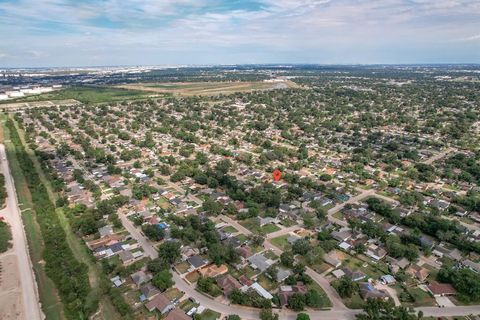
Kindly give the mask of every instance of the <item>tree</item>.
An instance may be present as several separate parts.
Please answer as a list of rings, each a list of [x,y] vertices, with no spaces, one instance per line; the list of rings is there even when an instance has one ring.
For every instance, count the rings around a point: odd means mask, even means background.
[[[249,236],[249,241],[250,241],[252,245],[257,247],[262,246],[266,238],[260,235],[252,234],[253,235]]]
[[[280,255],[280,259],[281,263],[283,266],[291,268],[295,262],[293,253],[290,251],[285,251]]]
[[[311,289],[305,294],[306,301],[306,305],[309,307],[314,308],[321,308],[323,305],[323,299],[321,295],[319,294],[317,290]]]
[[[341,279],[337,280],[334,284],[334,286],[337,291],[342,298],[350,298],[353,294],[358,288],[358,284],[353,281],[350,276],[343,276]]]
[[[310,243],[308,239],[299,239],[293,244],[292,249],[293,253],[297,254],[304,255],[311,249]]]
[[[155,225],[153,225],[147,224],[142,226],[142,230],[143,232],[150,240],[155,241],[159,241],[163,239],[164,237],[164,230]]]
[[[295,311],[299,311],[303,310],[306,304],[306,300],[305,295],[298,293],[294,293],[288,300],[288,307]]]
[[[167,268],[166,270],[161,271],[154,276],[152,280],[152,282],[156,287],[160,289],[160,291],[164,291],[171,287],[174,283],[172,280],[172,275]]]
[[[159,258],[170,265],[174,263],[180,256],[180,248],[181,244],[179,242],[173,241],[167,241],[163,243],[158,247]]]
[[[147,270],[154,274],[155,274],[165,269],[169,269],[169,265],[165,263],[165,262],[158,258],[157,258],[147,262]]]
[[[279,318],[278,314],[275,314],[273,313],[271,308],[269,309],[262,309],[260,313],[260,319],[263,320],[278,320]]]
[[[240,316],[236,315],[229,315],[227,318],[227,320],[241,320]]]
[[[310,318],[308,314],[304,313],[299,313],[297,316],[296,320],[310,320]]]
[[[363,313],[356,315],[356,319],[361,320],[388,320],[392,319],[399,320],[417,320],[423,318],[423,313],[416,314],[410,311],[406,308],[402,306],[396,307],[394,305],[391,301],[386,301],[379,299],[368,299],[363,309]]]

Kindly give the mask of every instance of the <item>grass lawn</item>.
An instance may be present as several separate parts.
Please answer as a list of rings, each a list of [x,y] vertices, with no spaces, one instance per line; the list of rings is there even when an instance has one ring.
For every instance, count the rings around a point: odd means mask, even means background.
[[[417,287],[413,287],[415,288],[408,288],[407,291],[411,294],[415,301],[412,305],[415,307],[424,306],[436,306],[436,302],[434,298],[428,293]]]
[[[199,306],[199,304],[193,302],[188,299],[186,299],[179,304],[179,308],[186,312],[187,312],[193,308]]]
[[[284,235],[271,239],[270,241],[272,244],[281,249],[284,251],[289,250],[291,246],[290,245],[287,240],[289,236],[288,235]]]
[[[319,309],[332,307],[332,304],[325,292],[316,282],[312,281],[308,286],[309,291],[310,290],[312,289],[318,292],[322,298],[322,304]]]
[[[240,235],[236,235],[237,239],[242,243],[243,243],[248,240],[248,237],[247,236],[243,234],[238,234]]]
[[[365,304],[365,302],[361,297],[359,293],[355,293],[351,298],[344,298],[343,301],[348,308],[353,309],[362,309]]]
[[[201,314],[201,319],[204,320],[213,320],[220,319],[221,314],[212,310],[208,309]]]
[[[257,234],[261,232],[261,228],[260,228],[258,220],[255,218],[251,218],[239,222],[241,225],[250,231]]]
[[[200,276],[199,272],[195,272],[197,271],[193,272],[189,274],[185,277],[190,283],[195,283],[200,277]]]
[[[183,295],[183,294],[179,289],[175,288],[171,288],[167,290],[163,293],[169,300],[180,299]]]
[[[149,94],[141,91],[106,87],[73,87],[42,94],[28,96],[13,100],[8,100],[8,103],[21,102],[46,101],[51,100],[59,100],[74,99],[83,103],[89,104],[92,103],[98,103],[134,99],[147,98]]]
[[[264,274],[262,274],[258,276],[257,280],[260,285],[268,291],[271,291],[277,288],[279,284],[275,281],[273,281],[268,277]]]
[[[339,211],[333,214],[334,219],[335,218],[340,219],[338,220],[343,220],[344,218],[344,216],[342,212],[340,211]]]
[[[260,228],[261,232],[267,234],[275,232],[279,230],[280,230],[280,228],[274,224],[267,224]]]
[[[286,227],[288,227],[292,226],[296,224],[296,221],[292,220],[293,219],[286,218],[281,221],[281,224]]]
[[[322,264],[318,264],[310,265],[310,267],[318,273],[321,274],[331,268],[331,266],[329,264],[325,263],[320,263]]]
[[[274,260],[278,259],[278,256],[271,250],[267,250],[263,253],[265,257],[269,259]]]
[[[190,264],[186,262],[182,262],[180,263],[175,265],[175,268],[182,274],[188,271],[188,270],[190,266]]]
[[[361,260],[357,258],[350,255],[346,255],[346,257],[342,264],[343,267],[348,267],[351,271],[359,270],[366,274],[367,276],[372,278],[377,279],[383,275],[384,273],[375,266],[367,262]]]
[[[236,233],[239,231],[232,226],[228,226],[224,228],[223,227],[223,231],[229,233],[234,234],[232,233]]]

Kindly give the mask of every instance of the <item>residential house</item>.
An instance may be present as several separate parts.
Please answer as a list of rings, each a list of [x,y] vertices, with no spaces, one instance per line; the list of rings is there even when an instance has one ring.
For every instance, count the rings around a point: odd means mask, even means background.
[[[262,297],[266,299],[270,300],[274,297],[265,289],[257,282],[255,282],[249,287],[252,289],[256,292]]]
[[[462,262],[463,266],[464,266],[477,273],[480,273],[480,264],[472,261],[468,259],[467,259]]]
[[[259,253],[250,257],[247,259],[249,262],[252,268],[256,270],[261,270],[259,271],[263,272],[269,268],[270,266],[274,264],[274,261],[265,257],[263,254]]]
[[[175,308],[163,319],[166,320],[193,320],[189,316],[184,313],[181,309]]]
[[[138,286],[139,286],[150,281],[152,278],[151,274],[144,273],[146,272],[142,270],[136,272],[131,275],[132,281]]]
[[[370,299],[380,299],[387,300],[391,297],[390,296],[387,291],[383,290],[376,289],[372,284],[367,282],[364,282],[359,284],[360,292],[361,297],[365,300]]]
[[[366,253],[364,253],[375,261],[379,261],[385,257],[387,253],[387,251],[381,247],[375,244],[370,244],[367,248]]]
[[[112,226],[108,225],[107,225],[98,229],[99,235],[100,233],[100,238],[103,238],[109,235],[111,235],[113,234],[113,230]]]
[[[235,289],[240,289],[242,286],[234,277],[229,274],[220,277],[216,279],[217,284],[222,290],[225,296],[229,296],[231,292]]]
[[[147,283],[147,284],[141,287],[140,290],[143,297],[145,299],[150,301],[151,300],[158,294],[160,294],[160,291],[154,286],[150,283]]]
[[[280,302],[281,305],[283,306],[287,305],[290,298],[292,296],[296,293],[303,294],[307,293],[308,289],[303,283],[299,282],[295,285],[287,286],[281,286],[279,290],[277,295],[278,295]]]
[[[193,271],[198,269],[206,265],[207,262],[199,255],[194,255],[196,256],[192,256],[187,259],[187,262],[190,263],[191,267],[190,266],[189,271]]]
[[[128,265],[132,263],[135,259],[134,255],[132,254],[130,250],[125,250],[119,253],[120,260],[121,259],[123,264],[126,265]]]
[[[160,294],[155,295],[153,299],[144,305],[149,311],[158,310],[161,314],[165,314],[174,308],[174,306],[167,297],[160,293]]]
[[[428,291],[435,297],[446,296],[456,295],[456,291],[455,289],[451,284],[447,283],[441,283],[434,282],[432,283],[427,285],[427,286]]]
[[[417,279],[418,281],[423,282],[425,281],[430,273],[431,272],[427,269],[423,267],[416,265],[411,265],[406,271],[406,273]]]
[[[345,231],[332,231],[330,235],[336,240],[340,242],[343,242],[351,238],[352,237],[352,233],[348,230],[343,230]]]
[[[358,270],[352,271],[351,269],[347,268],[342,268],[342,270],[345,274],[346,276],[350,277],[353,281],[357,282],[366,278],[366,274]]]

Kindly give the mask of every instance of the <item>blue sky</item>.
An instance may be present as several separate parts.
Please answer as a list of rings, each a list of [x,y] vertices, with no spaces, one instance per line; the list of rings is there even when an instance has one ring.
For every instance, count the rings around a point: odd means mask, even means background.
[[[0,67],[77,66],[109,65],[217,64],[263,63],[318,63],[322,64],[379,63],[480,63],[480,0],[262,0],[0,0]]]

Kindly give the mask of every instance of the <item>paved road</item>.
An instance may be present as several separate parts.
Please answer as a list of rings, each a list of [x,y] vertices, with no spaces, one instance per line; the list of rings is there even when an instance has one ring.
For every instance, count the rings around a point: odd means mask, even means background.
[[[18,206],[15,188],[6,157],[5,145],[0,144],[0,154],[1,170],[5,177],[5,183],[7,194],[5,219],[10,224],[12,233],[13,243],[13,248],[16,256],[17,256],[21,287],[24,312],[26,319],[39,320],[44,318],[39,301],[37,289],[37,284],[34,275],[31,262],[28,251],[28,245],[21,217],[21,213]]]
[[[288,227],[280,229],[280,230],[267,234],[266,238],[271,239],[285,235],[289,234],[289,233],[293,232],[304,229],[298,225],[294,225],[289,227]]]

